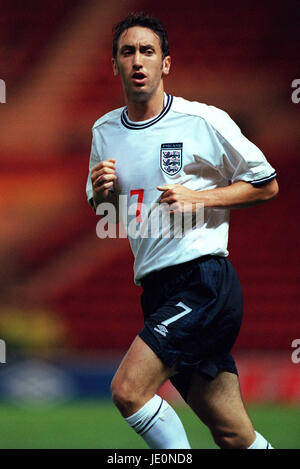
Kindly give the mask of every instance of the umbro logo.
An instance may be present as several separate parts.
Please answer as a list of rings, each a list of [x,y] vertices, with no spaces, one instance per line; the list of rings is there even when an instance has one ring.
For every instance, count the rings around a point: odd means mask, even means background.
[[[163,325],[156,325],[158,326],[154,327],[154,330],[160,333],[161,335],[166,336],[166,335],[168,332],[167,328]]]

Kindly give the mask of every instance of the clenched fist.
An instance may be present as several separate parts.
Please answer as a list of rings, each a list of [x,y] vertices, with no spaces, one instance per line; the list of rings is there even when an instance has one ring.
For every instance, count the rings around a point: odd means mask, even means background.
[[[108,160],[102,161],[92,168],[91,173],[91,179],[93,190],[93,195],[95,207],[101,202],[108,200],[109,196],[111,195],[109,190],[117,179],[115,172],[115,159],[110,159]]]
[[[111,159],[100,162],[96,166],[92,168],[91,173],[91,178],[93,190],[96,193],[98,193],[106,190],[113,186],[114,182],[118,179],[115,173],[115,159]]]

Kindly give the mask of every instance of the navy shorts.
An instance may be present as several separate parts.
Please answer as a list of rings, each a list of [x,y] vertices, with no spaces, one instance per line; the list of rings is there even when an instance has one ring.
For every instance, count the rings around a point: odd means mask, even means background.
[[[207,379],[214,379],[219,371],[227,371],[238,374],[235,362],[230,352],[237,338],[241,326],[243,305],[241,287],[235,270],[227,258],[218,256],[204,256],[197,259],[178,265],[168,267],[152,273],[141,279],[143,290],[141,300],[144,317],[144,326],[139,335],[163,362],[166,366],[171,367],[176,362],[177,374],[170,379],[172,383],[185,400],[193,372],[197,372]]]

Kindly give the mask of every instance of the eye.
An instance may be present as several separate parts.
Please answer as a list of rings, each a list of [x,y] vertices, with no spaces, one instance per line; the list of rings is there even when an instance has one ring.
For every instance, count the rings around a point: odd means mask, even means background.
[[[129,56],[132,52],[133,51],[129,48],[124,49],[122,51],[122,55],[125,56]]]

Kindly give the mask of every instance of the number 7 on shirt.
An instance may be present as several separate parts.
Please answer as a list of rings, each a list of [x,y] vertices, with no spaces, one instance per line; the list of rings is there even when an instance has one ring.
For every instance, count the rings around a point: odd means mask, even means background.
[[[136,220],[137,223],[142,221],[141,210],[143,201],[144,193],[144,189],[136,189],[130,191],[130,197],[134,196],[132,195],[136,195],[138,196],[137,201]]]

